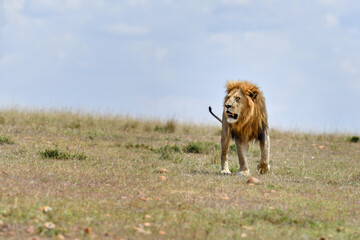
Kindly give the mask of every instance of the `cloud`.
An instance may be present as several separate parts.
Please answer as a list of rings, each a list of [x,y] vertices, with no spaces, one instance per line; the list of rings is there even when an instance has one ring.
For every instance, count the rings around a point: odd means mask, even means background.
[[[347,74],[354,75],[358,74],[359,72],[357,67],[351,60],[347,59],[343,59],[342,61],[341,59],[340,65],[341,67]]]
[[[146,6],[148,2],[147,0],[127,0],[127,3],[131,6],[133,7]]]
[[[157,61],[162,61],[168,54],[168,50],[165,48],[157,48],[155,51],[155,57]]]
[[[346,3],[346,1],[332,0],[317,0],[318,3],[322,5],[329,6],[333,7],[332,6],[336,7],[340,5],[344,5],[342,4]]]
[[[65,59],[66,55],[67,54],[63,51],[60,51],[60,53],[59,51],[57,55],[58,59],[62,60]]]
[[[8,12],[19,11],[23,9],[25,2],[25,0],[4,0],[3,5],[5,12]]]
[[[23,10],[25,2],[25,0],[5,0],[3,3],[3,8],[5,19],[9,22],[7,23],[11,23],[19,25],[25,25],[29,22],[28,21],[21,13],[22,9]],[[8,27],[7,25],[6,29]]]
[[[132,55],[137,57],[137,59],[143,59],[141,60],[146,61],[148,60],[153,61],[154,59],[158,62],[162,62],[168,55],[169,51],[168,49],[164,47],[158,46],[154,42],[150,41],[143,41],[139,40],[141,41],[133,41],[128,47]]]
[[[66,0],[65,5],[68,8],[75,9],[81,7],[82,3],[82,0]]]
[[[242,5],[247,4],[251,1],[249,0],[221,0],[222,3],[228,5],[234,4],[237,5]]]
[[[66,32],[68,33],[65,33],[63,37],[65,41],[69,42],[70,43],[76,43],[78,42],[78,38],[74,35],[72,33]]]
[[[275,59],[275,56],[278,57],[288,53],[291,51],[291,45],[286,34],[282,33],[266,31],[246,31],[244,32],[235,32],[215,33],[210,35],[209,39],[210,43],[214,44],[218,50],[218,48],[222,49],[224,53],[230,57],[237,58],[242,58],[246,55],[257,57],[263,56],[263,60],[267,61],[267,58]],[[258,62],[255,64],[259,64]]]
[[[146,27],[141,26],[131,25],[124,23],[120,23],[118,24],[112,25],[107,27],[107,31],[108,30],[113,33],[127,35],[140,35],[145,34],[149,32],[149,29]]]
[[[15,62],[15,61],[20,57],[15,54],[9,54],[11,55],[6,55],[0,58],[0,66],[4,66]]]
[[[327,25],[331,27],[335,27],[339,25],[339,21],[338,17],[333,14],[326,14],[325,17]]]
[[[27,0],[30,6],[35,7],[35,9],[39,10],[40,9],[46,12],[50,10],[55,12],[67,10],[72,10],[79,9],[82,5],[83,7],[83,0]],[[95,4],[99,5],[99,1],[96,1]]]

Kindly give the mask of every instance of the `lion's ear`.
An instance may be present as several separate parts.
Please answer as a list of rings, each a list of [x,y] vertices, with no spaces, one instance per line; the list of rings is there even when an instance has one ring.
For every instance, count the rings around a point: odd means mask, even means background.
[[[245,96],[247,96],[254,101],[257,97],[258,96],[260,89],[259,91],[258,87],[251,83],[246,81],[242,82],[241,83],[241,90]]]
[[[248,91],[248,95],[251,99],[255,100],[258,94],[258,90],[249,91],[251,90]]]

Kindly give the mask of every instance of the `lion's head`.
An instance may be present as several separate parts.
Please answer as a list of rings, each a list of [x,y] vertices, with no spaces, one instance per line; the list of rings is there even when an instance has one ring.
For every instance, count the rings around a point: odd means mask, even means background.
[[[238,82],[232,81],[227,83],[227,94],[225,98],[224,105],[224,110],[227,116],[227,123],[235,123],[241,120],[242,122],[252,115],[254,110],[254,101],[259,93],[259,89],[254,85],[245,81],[246,82]]]
[[[240,116],[247,104],[247,101],[244,94],[240,90],[236,89],[234,89],[229,93],[227,94],[225,98],[224,109],[227,115],[227,122],[230,123],[234,123],[238,121]]]
[[[265,100],[261,92],[257,86],[249,82],[245,81],[228,81],[226,87],[226,95],[224,101],[224,115],[226,118],[227,123],[231,124],[231,129],[236,132],[240,133],[248,138],[257,138],[260,130],[261,131],[267,127],[267,117],[265,105]]]

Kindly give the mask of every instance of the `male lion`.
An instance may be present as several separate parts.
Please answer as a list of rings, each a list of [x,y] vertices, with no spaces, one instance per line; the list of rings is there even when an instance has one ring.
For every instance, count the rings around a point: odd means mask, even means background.
[[[270,149],[270,141],[267,118],[267,115],[264,96],[257,86],[247,81],[229,81],[226,86],[227,88],[224,103],[224,108],[222,121],[215,115],[211,111],[211,107],[209,107],[209,112],[222,123],[221,149],[221,173],[226,174],[230,174],[227,157],[228,150],[231,137],[235,138],[236,147],[240,165],[239,174],[247,176],[250,175],[248,164],[246,159],[250,140],[257,140],[260,142],[261,154],[261,160],[257,167],[258,171],[262,174],[267,173],[270,169],[269,161]]]

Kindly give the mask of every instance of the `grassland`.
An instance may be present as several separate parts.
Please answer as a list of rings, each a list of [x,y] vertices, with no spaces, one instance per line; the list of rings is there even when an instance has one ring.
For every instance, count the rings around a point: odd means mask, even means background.
[[[253,144],[248,154],[251,173],[262,182],[257,185],[247,184],[247,178],[234,175],[228,176],[219,175],[220,143],[220,127],[180,124],[173,121],[166,122],[134,119],[124,117],[91,115],[59,111],[35,112],[12,110],[1,110],[0,118],[0,238],[15,239],[44,239],[48,238],[71,239],[255,239],[360,239],[360,142],[350,142],[351,135],[308,134],[271,130],[271,172],[265,175],[258,175],[255,170],[260,154],[258,146]],[[230,168],[234,173],[238,165],[234,146],[230,146]]]

